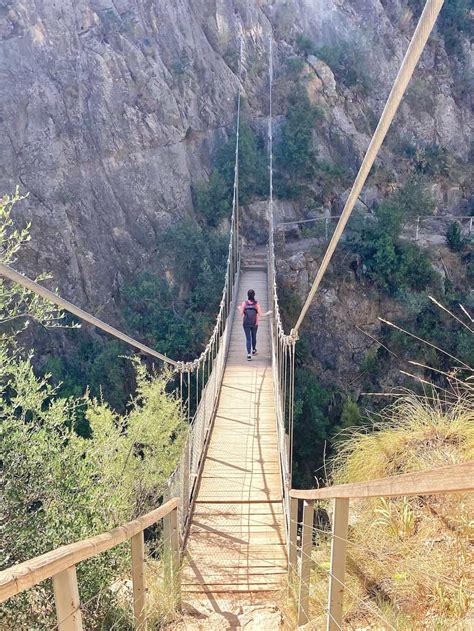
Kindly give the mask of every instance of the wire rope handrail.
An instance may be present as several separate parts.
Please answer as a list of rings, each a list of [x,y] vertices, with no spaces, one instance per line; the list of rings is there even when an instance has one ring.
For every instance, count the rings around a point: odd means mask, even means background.
[[[299,626],[310,622],[311,567],[314,562],[311,552],[314,532],[320,532],[331,539],[331,555],[330,568],[321,567],[329,576],[328,606],[323,608],[327,616],[327,630],[332,631],[337,628],[342,628],[343,616],[343,590],[351,591],[345,581],[345,573],[347,546],[351,544],[348,536],[349,512],[350,501],[382,497],[387,498],[433,496],[444,494],[474,492],[474,460],[428,470],[350,484],[335,485],[327,488],[308,490],[291,490],[291,506],[289,552],[289,583],[297,604]],[[314,526],[315,501],[334,499],[331,533]],[[371,613],[382,619],[382,613],[372,607]],[[434,577],[449,582],[450,578],[437,575]],[[301,526],[300,546],[298,544],[298,532]],[[302,520],[299,517],[302,502]],[[299,588],[294,590],[294,583]]]

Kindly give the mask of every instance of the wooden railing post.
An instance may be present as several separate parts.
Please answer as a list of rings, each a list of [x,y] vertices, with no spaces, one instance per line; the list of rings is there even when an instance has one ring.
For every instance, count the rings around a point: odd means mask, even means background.
[[[55,601],[58,626],[58,631],[82,631],[82,616],[81,612],[76,570],[76,566],[71,566],[53,576],[53,586]]]
[[[309,595],[311,564],[312,536],[313,530],[314,502],[305,500],[303,506],[303,523],[301,545],[301,558],[298,595],[298,602],[297,623],[299,627],[308,623],[310,619],[309,614]]]
[[[177,507],[169,514],[170,530],[170,539],[171,561],[171,567],[173,582],[173,586],[175,590],[176,598],[176,606],[179,606],[180,602],[180,578],[179,574],[180,568],[180,537],[179,532],[178,509]]]
[[[166,550],[165,551],[165,566],[164,571],[165,581],[169,589],[173,590],[176,597],[176,605],[179,606],[180,600],[179,570],[180,566],[180,542],[178,520],[178,511],[177,508],[170,512],[164,520],[164,537]]]
[[[327,626],[327,631],[335,631],[342,628],[343,609],[344,582],[346,562],[346,554],[348,530],[349,499],[345,498],[335,498],[334,503],[333,528],[332,534],[331,553],[331,559],[329,583],[329,596]]]
[[[290,498],[290,516],[288,544],[288,576],[290,595],[294,594],[294,589],[297,572],[297,549],[298,505],[298,499],[294,498]]]
[[[135,631],[146,631],[146,621],[145,602],[146,598],[145,573],[145,557],[144,530],[131,537],[132,580],[133,586],[133,603],[135,626]]]

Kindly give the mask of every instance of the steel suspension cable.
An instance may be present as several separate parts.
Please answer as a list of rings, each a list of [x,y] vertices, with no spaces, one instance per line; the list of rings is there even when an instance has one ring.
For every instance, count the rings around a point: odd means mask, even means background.
[[[27,277],[8,266],[0,262],[0,274],[12,281],[22,286],[61,308],[75,315],[79,318],[108,333],[147,354],[153,356],[170,365],[177,366],[177,362],[141,343],[115,328],[92,315]]]
[[[408,85],[444,2],[444,0],[427,0],[421,16],[388,98],[381,117],[372,138],[340,218],[322,261],[312,286],[293,330],[297,333],[322,280],[338,243],[375,160]]]

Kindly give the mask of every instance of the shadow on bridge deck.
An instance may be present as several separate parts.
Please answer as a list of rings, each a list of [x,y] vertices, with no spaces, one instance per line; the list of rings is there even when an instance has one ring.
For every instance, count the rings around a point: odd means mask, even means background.
[[[233,326],[228,357],[216,416],[199,485],[186,548],[185,565],[182,576],[183,599],[207,601],[210,608],[222,614],[222,604],[231,594],[243,597],[256,593],[280,590],[287,571],[281,478],[279,462],[275,405],[272,379],[270,325],[267,319],[260,320],[257,343],[258,353],[251,362],[247,361],[241,315],[237,314]],[[263,309],[267,309],[267,275],[263,270],[243,271],[240,283],[239,304],[245,299],[248,288],[253,288]]]

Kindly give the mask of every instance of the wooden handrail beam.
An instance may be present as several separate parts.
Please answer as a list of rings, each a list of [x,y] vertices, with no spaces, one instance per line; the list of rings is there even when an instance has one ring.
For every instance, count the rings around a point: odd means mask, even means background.
[[[76,564],[99,554],[124,542],[158,521],[177,508],[179,504],[179,498],[173,498],[158,508],[124,525],[102,534],[61,547],[0,572],[0,603],[5,600],[39,583]]]
[[[294,498],[308,500],[347,498],[366,498],[437,494],[468,491],[474,490],[474,460],[464,463],[442,467],[430,470],[363,482],[346,484],[310,490],[290,490],[290,496]]]

